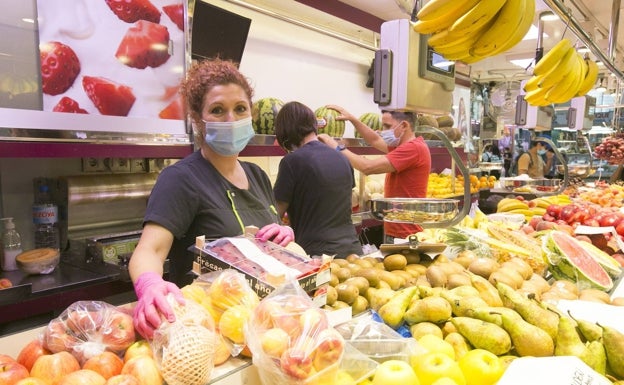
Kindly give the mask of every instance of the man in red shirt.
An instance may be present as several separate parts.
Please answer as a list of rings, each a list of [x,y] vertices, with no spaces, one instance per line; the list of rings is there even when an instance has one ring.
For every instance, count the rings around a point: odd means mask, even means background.
[[[374,131],[340,106],[330,105],[326,107],[334,109],[340,113],[338,120],[349,120],[367,144],[387,155],[371,159],[356,154],[341,146],[332,138],[324,133],[317,137],[327,145],[340,151],[347,157],[353,167],[366,175],[386,173],[384,192],[385,198],[425,198],[427,193],[428,178],[431,170],[431,156],[428,146],[422,137],[416,137],[414,132],[416,116],[413,112],[393,111],[382,111],[382,131]],[[420,226],[412,224],[394,223],[385,222],[384,225],[385,243],[394,243],[394,238],[405,238],[421,230]]]

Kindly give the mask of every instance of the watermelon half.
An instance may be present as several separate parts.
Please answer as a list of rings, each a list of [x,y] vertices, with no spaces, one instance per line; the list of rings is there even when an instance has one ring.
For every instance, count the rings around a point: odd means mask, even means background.
[[[547,261],[549,265],[549,270],[555,279],[566,279],[577,283],[580,289],[592,287],[605,291],[609,291],[613,286],[613,282],[610,276],[605,270],[580,243],[577,239],[562,231],[552,231],[545,239],[545,244],[547,251]]]

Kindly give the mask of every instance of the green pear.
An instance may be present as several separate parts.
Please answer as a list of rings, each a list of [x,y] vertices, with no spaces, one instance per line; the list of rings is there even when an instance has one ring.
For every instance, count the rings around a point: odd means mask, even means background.
[[[535,301],[528,298],[517,292],[510,286],[503,283],[499,282],[497,288],[502,298],[504,303],[511,303],[512,306],[507,306],[517,311],[525,321],[540,328],[548,333],[552,340],[557,339],[557,330],[559,322],[559,315],[552,311],[548,310],[541,306]]]
[[[404,316],[405,321],[409,324],[412,324],[427,321],[427,322],[440,323],[448,320],[452,314],[452,310],[451,306],[447,300],[441,297],[432,296],[420,299],[412,300]]]
[[[468,340],[473,347],[487,350],[497,355],[502,355],[507,353],[511,348],[511,341],[510,336],[504,329],[497,325],[492,323],[468,317],[459,316],[451,318],[451,321],[459,333]]]
[[[418,288],[416,286],[412,286],[400,290],[386,303],[380,307],[378,313],[385,323],[396,330],[404,322],[404,315],[409,305],[412,298],[417,292]]]
[[[603,329],[602,338],[602,342],[605,349],[608,365],[616,376],[620,378],[624,378],[624,334],[615,329],[615,328],[603,325],[598,325]]]
[[[579,319],[572,317],[571,312],[568,311],[569,316],[576,321],[578,329],[585,340],[589,342],[594,341],[598,341],[602,336],[602,328],[595,323],[585,320]]]
[[[367,298],[370,306],[372,310],[378,311],[381,307],[392,299],[395,295],[395,291],[391,289],[387,288],[383,288],[379,289],[375,289]],[[370,292],[370,287],[369,290]],[[367,293],[368,295],[368,290]]]
[[[510,337],[514,348],[519,356],[530,356],[539,357],[552,356],[554,353],[554,341],[546,331],[528,322],[521,318],[515,318],[503,313],[501,314],[504,331],[505,329]]]
[[[603,344],[599,340],[588,342],[586,353],[579,358],[598,373],[605,375],[606,373],[607,358],[605,349]]]
[[[587,348],[584,343],[583,343],[577,330],[575,321],[569,317],[563,316],[559,318],[558,333],[555,342],[555,350],[554,352],[556,356],[575,356],[580,358],[586,354],[587,354]]]
[[[452,312],[455,316],[468,316],[469,312],[473,309],[490,306],[479,296],[469,297],[463,297],[449,291],[444,291],[446,292],[441,292],[440,296],[447,300],[451,306]]]
[[[510,317],[514,317],[521,318],[521,317],[515,310],[508,308],[500,306],[490,306],[486,307],[482,307],[474,309],[470,309],[468,312],[468,316],[474,318],[493,323],[499,326],[502,326],[502,318],[501,313],[507,313]]]
[[[443,339],[452,345],[455,353],[455,358],[458,362],[468,351],[472,349],[472,348],[469,344],[468,340],[462,335],[458,332],[451,332],[446,335]]]

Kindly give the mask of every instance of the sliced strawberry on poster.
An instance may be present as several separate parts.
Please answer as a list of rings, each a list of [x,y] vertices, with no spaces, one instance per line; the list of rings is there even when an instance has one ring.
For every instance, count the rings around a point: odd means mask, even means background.
[[[162,119],[171,119],[184,120],[184,110],[183,106],[182,97],[178,96],[162,110],[160,111],[159,116]]]
[[[50,41],[40,45],[40,56],[42,83],[42,89],[45,94],[52,95],[57,95],[65,92],[72,86],[81,69],[80,61],[72,48],[58,41]]]
[[[82,81],[85,92],[90,99],[101,114],[106,115],[123,116],[127,116],[136,99],[130,87],[117,83],[102,77],[98,77],[84,76]]]
[[[185,21],[184,12],[184,8],[182,3],[178,3],[176,4],[172,4],[163,6],[162,8],[165,14],[170,18],[173,23],[175,23],[180,30],[184,31],[184,19]]]
[[[78,113],[83,114],[89,114],[86,110],[80,107],[78,102],[71,98],[64,95],[58,102],[53,109],[54,112]]]
[[[149,0],[105,0],[108,6],[119,19],[128,23],[133,23],[139,20],[147,20],[155,23],[159,23],[161,14],[157,7],[152,4]]]
[[[143,69],[148,66],[153,68],[158,67],[166,62],[170,56],[168,48],[170,39],[168,29],[162,25],[143,20],[140,20],[131,27],[127,31],[119,45],[115,55],[118,60],[124,64],[132,68]]]

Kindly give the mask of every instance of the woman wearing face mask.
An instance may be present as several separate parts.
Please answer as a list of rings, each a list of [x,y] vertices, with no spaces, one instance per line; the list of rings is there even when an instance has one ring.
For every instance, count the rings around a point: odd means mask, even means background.
[[[531,141],[528,151],[520,155],[517,160],[518,175],[525,174],[534,179],[542,179],[551,167],[553,162],[554,152],[547,152],[545,143],[540,141]]]
[[[351,219],[352,188],[356,185],[353,172],[348,160],[338,151],[329,148],[317,140],[317,120],[313,110],[299,102],[288,102],[281,108],[275,120],[275,133],[279,145],[289,152],[281,161],[274,189],[279,215],[287,213],[299,244],[310,255],[334,255],[338,258],[344,258],[351,254],[362,255],[362,247]]]
[[[341,152],[347,157],[354,168],[367,175],[385,173],[384,196],[388,198],[426,198],[428,181],[431,168],[431,156],[428,146],[422,137],[416,137],[414,131],[415,116],[412,112],[390,111],[382,111],[382,131],[374,131],[340,106],[330,105],[326,107],[334,109],[340,113],[337,119],[350,121],[367,144],[387,155],[371,159],[360,156],[346,149]],[[394,243],[395,238],[405,238],[421,230],[419,225],[384,222],[385,243]],[[338,144],[334,139],[325,134],[320,134],[319,139],[331,148],[337,148]]]
[[[189,283],[187,272],[191,270],[194,257],[186,248],[195,243],[196,236],[205,235],[207,240],[244,234],[244,227],[253,225],[260,228],[256,236],[262,240],[270,240],[283,246],[294,240],[294,233],[290,227],[280,225],[270,181],[265,172],[258,165],[238,160],[238,154],[254,135],[251,120],[251,103],[253,92],[247,80],[238,70],[232,61],[206,60],[192,66],[181,86],[199,150],[163,170],[152,190],[146,210],[142,234],[129,263],[129,270],[138,300],[134,315],[135,328],[146,338],[152,338],[153,332],[160,324],[162,316],[170,321],[174,319],[173,311],[164,298],[171,292],[179,301],[183,301],[179,287]],[[169,258],[169,282],[163,280],[163,263]]]

